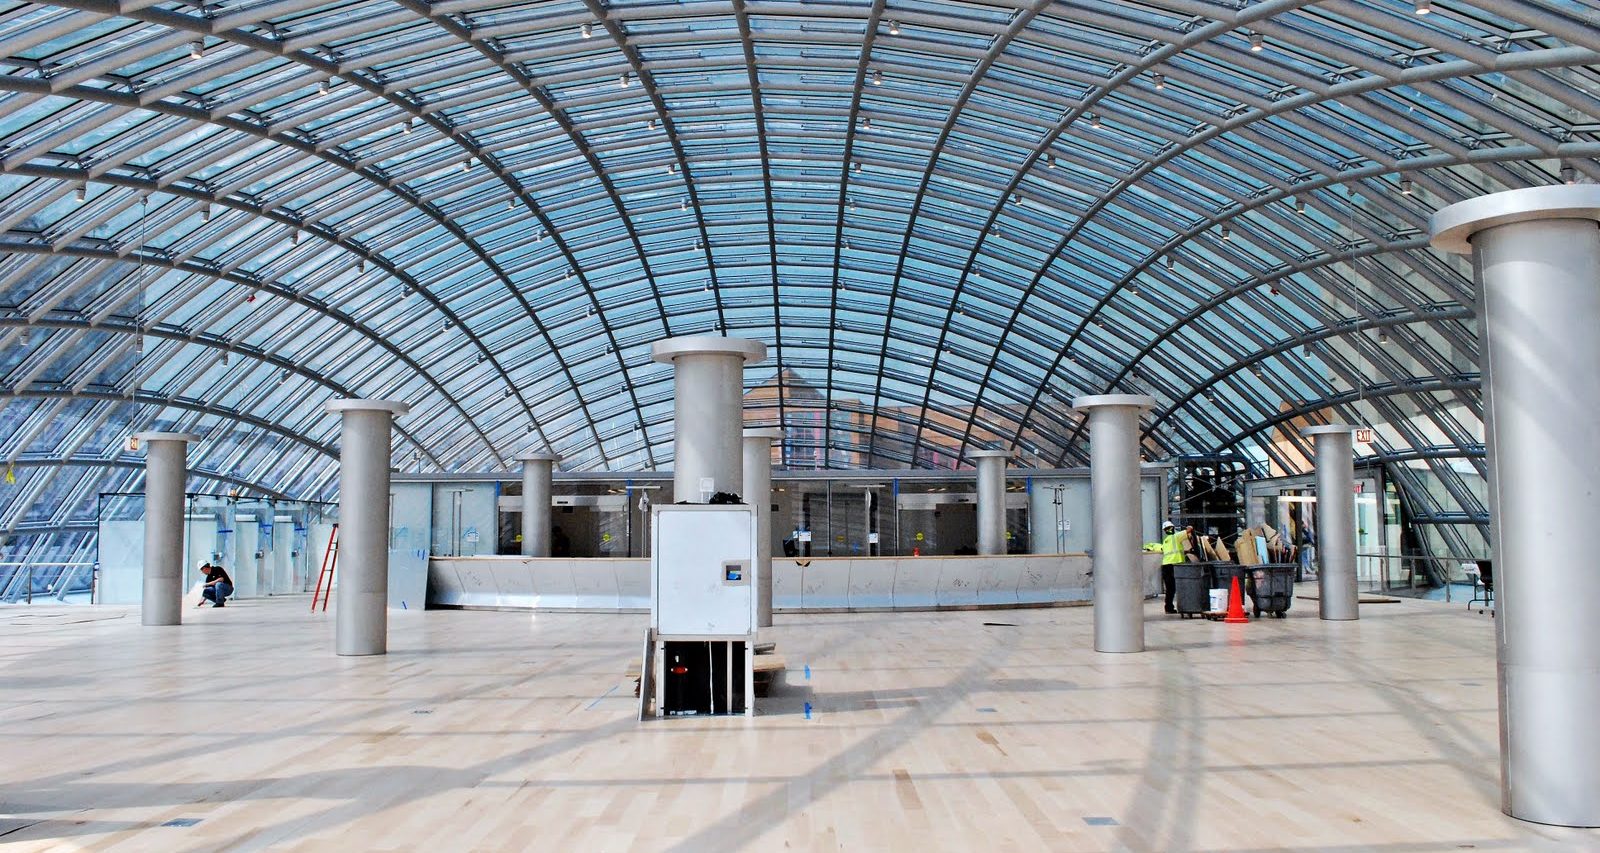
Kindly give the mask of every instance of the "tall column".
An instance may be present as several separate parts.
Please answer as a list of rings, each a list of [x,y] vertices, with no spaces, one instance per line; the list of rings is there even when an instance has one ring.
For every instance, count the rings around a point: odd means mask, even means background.
[[[336,650],[338,655],[377,655],[386,653],[387,627],[388,540],[390,521],[391,430],[393,418],[410,412],[407,404],[381,400],[341,399],[326,404],[327,411],[342,414],[339,491],[339,536],[337,565]]]
[[[1600,257],[1600,186],[1577,184],[1513,190],[1458,203],[1435,213],[1430,227],[1435,248],[1473,256],[1477,279],[1482,378],[1489,471],[1489,504],[1497,605],[1503,810],[1511,816],[1541,823],[1574,826],[1600,826],[1600,656],[1600,622],[1593,613],[1600,596],[1600,575],[1583,545],[1600,516],[1600,454],[1596,454],[1596,419],[1600,405]]]
[[[141,624],[149,626],[180,625],[184,587],[184,510],[187,443],[200,440],[198,435],[166,432],[143,432],[133,436],[145,445],[146,454],[143,583],[141,603]]]
[[[560,459],[556,454],[529,451],[515,457],[523,463],[522,478],[522,532],[521,555],[533,557],[549,557],[551,550],[552,522],[552,477],[554,464]]]
[[[1141,560],[1142,542],[1140,516],[1140,448],[1139,421],[1142,412],[1157,405],[1155,398],[1143,395],[1097,395],[1076,398],[1073,407],[1087,412],[1090,436],[1094,618],[1095,650],[1101,652],[1140,652],[1144,650],[1144,574]]]
[[[1006,509],[1005,505],[1006,497],[1005,473],[1009,452],[1001,450],[980,450],[967,454],[973,460],[977,470],[977,503],[976,507],[978,534],[977,550],[980,555],[1002,555],[1006,553],[1005,531]]]
[[[1320,619],[1331,621],[1355,620],[1359,618],[1356,555],[1357,534],[1354,504],[1354,471],[1353,428],[1346,424],[1305,427],[1300,433],[1315,441],[1315,471],[1317,502],[1316,552],[1318,567],[1319,609]]]
[[[785,434],[781,428],[745,429],[743,433],[742,488],[741,495],[756,511],[758,537],[756,585],[758,627],[770,627],[772,623],[772,521],[771,450],[773,441],[783,439]]]
[[[714,336],[687,336],[658,341],[652,345],[652,357],[658,362],[674,364],[675,381],[674,444],[674,500],[678,502],[705,503],[714,492],[742,492],[743,367],[765,359],[766,348],[760,341]]]

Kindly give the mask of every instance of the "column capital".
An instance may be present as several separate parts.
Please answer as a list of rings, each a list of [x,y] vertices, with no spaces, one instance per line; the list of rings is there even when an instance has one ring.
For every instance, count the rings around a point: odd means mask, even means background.
[[[744,429],[742,435],[743,439],[759,439],[780,440],[786,437],[786,431],[780,428],[750,428]]]
[[[1323,435],[1344,435],[1353,433],[1356,428],[1352,426],[1343,424],[1327,424],[1304,427],[1300,431],[1301,436],[1312,437]]]
[[[526,450],[515,455],[514,460],[525,463],[532,462],[549,462],[554,463],[559,462],[561,457],[557,454],[548,451],[532,450]]]
[[[135,433],[132,437],[144,443],[160,441],[176,441],[188,443],[193,443],[202,440],[200,435],[188,433],[153,431]]]
[[[1129,406],[1144,409],[1151,409],[1157,406],[1158,402],[1154,397],[1146,395],[1124,394],[1106,394],[1077,397],[1072,402],[1072,408],[1085,410],[1098,407],[1121,406]]]
[[[681,355],[737,355],[742,357],[745,364],[757,363],[766,359],[766,347],[764,343],[749,339],[707,335],[703,336],[682,336],[657,341],[652,344],[651,351],[653,360],[662,363],[672,363]]]
[[[348,411],[386,411],[397,417],[407,415],[411,408],[409,404],[396,401],[373,399],[335,399],[325,404],[325,411],[332,413],[342,413]]]
[[[1002,459],[1009,459],[1011,455],[1010,451],[987,449],[975,450],[967,453],[966,457],[973,460],[997,458]]]
[[[1494,227],[1528,221],[1560,219],[1588,219],[1600,222],[1600,184],[1563,184],[1516,189],[1489,194],[1450,205],[1434,213],[1430,220],[1430,243],[1434,248],[1450,253],[1468,255],[1472,253],[1471,238],[1479,232]]]

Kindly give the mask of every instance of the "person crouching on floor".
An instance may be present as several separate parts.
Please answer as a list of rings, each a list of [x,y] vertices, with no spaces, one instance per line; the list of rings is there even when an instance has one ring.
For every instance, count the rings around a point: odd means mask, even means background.
[[[202,599],[197,606],[204,606],[207,601],[213,602],[213,607],[223,607],[227,598],[232,595],[234,589],[231,578],[221,566],[213,565],[208,562],[202,562],[200,569],[207,579],[202,590]]]

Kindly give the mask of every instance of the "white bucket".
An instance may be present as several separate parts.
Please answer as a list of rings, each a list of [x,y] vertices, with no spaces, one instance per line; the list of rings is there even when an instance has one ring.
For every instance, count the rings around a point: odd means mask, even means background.
[[[1210,589],[1210,610],[1213,612],[1222,612],[1227,610],[1230,589]]]

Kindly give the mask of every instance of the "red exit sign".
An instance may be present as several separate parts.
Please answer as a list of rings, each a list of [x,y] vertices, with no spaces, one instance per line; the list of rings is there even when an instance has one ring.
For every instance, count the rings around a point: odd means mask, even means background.
[[[1360,444],[1371,444],[1374,439],[1372,428],[1366,427],[1361,427],[1354,430],[1354,442]]]

